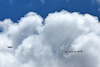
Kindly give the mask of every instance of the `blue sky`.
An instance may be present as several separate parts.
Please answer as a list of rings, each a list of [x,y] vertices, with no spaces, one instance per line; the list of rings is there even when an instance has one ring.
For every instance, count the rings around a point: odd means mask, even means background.
[[[87,13],[92,14],[90,15],[98,16],[98,17],[100,21],[100,14],[99,5],[100,7],[99,2],[98,4],[96,0],[0,0],[0,20],[4,20],[5,18],[9,18],[13,20],[14,22],[20,19],[20,17],[22,17],[27,13],[31,11],[32,11],[36,12],[44,18],[48,15],[48,13],[54,12],[56,11],[60,11],[64,9],[71,12],[75,12],[74,11],[82,13],[82,14]]]

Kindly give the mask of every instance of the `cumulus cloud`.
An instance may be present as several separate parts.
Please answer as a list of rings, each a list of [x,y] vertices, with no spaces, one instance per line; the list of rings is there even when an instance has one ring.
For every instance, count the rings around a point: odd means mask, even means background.
[[[37,28],[42,26],[42,22],[43,20],[40,16],[33,12],[29,12],[26,16],[25,14],[25,17],[21,18],[18,22],[20,22],[18,24],[14,24],[10,26],[8,31],[7,34],[9,38],[13,40],[13,42],[11,43],[13,43],[15,48],[22,43],[23,40],[29,36],[33,35],[34,34],[38,34]]]
[[[87,14],[80,14],[77,12],[73,12],[73,13],[63,10],[60,12],[49,13],[47,17],[43,20],[43,19],[41,16],[34,12],[30,12],[23,17],[19,20],[18,19],[18,23],[15,23],[9,19],[5,19],[4,21],[0,21],[0,30],[2,30],[0,33],[0,67],[100,67],[100,52],[99,54],[100,50],[100,25],[97,17]],[[65,51],[71,51],[83,50],[83,52],[81,53],[65,53]],[[10,45],[14,47],[15,48],[7,48],[8,45]],[[43,23],[44,21],[44,25]]]

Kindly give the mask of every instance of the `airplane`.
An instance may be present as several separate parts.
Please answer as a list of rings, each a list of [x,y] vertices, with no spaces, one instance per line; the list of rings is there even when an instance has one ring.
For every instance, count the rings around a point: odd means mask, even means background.
[[[13,46],[6,46],[9,48],[13,48]]]
[[[78,52],[76,53],[83,52],[82,50],[81,50],[79,51],[65,51],[65,53],[75,53]]]

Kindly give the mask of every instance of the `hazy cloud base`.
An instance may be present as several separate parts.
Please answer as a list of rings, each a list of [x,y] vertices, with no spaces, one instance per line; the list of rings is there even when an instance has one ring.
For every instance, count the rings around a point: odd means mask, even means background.
[[[49,13],[47,17],[43,20],[43,19],[41,16],[34,12],[30,12],[23,17],[18,21],[20,23],[15,23],[9,19],[5,19],[4,21],[0,21],[0,30],[4,31],[0,33],[0,67],[100,67],[100,26],[99,22],[97,17],[87,14],[80,14],[76,12],[71,13],[67,11],[63,10],[61,12]],[[75,53],[69,54],[63,52],[69,50],[83,50],[83,53]],[[13,47],[15,48],[10,49],[6,47],[9,45],[15,46]],[[44,22],[44,24],[41,23]]]

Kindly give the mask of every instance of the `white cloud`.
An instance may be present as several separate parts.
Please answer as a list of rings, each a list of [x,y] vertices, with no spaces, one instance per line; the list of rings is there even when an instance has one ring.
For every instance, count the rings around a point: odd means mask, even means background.
[[[10,0],[10,4],[13,5],[13,0]]]
[[[70,0],[66,0],[67,4],[69,1]]]
[[[96,0],[96,2],[100,4],[100,0]]]
[[[45,0],[39,0],[42,2],[40,3],[45,3]]]
[[[99,13],[100,12],[100,8],[98,8]]]
[[[18,21],[20,23],[15,23],[9,19],[5,19],[4,21],[0,21],[0,27],[4,28],[2,33],[0,33],[0,67],[41,67],[100,67],[100,52],[99,54],[100,50],[100,25],[97,17],[87,14],[85,14],[83,15],[76,12],[71,13],[67,11],[63,10],[61,12],[49,13],[49,15],[45,18],[44,23],[44,25],[42,24],[43,20],[43,18],[35,13],[34,12],[30,12],[23,17]],[[63,52],[68,50],[83,50],[83,52],[81,53],[75,53],[69,54]],[[14,47],[13,49],[9,49],[8,50],[7,45],[13,45]]]
[[[8,30],[7,34],[9,37],[9,38],[13,40],[13,43],[15,47],[16,47],[21,44],[24,39],[31,35],[36,34],[38,33],[37,28],[41,26],[42,26],[42,22],[43,20],[40,16],[33,12],[29,12],[26,16],[25,14],[25,17],[21,18],[18,22],[20,23],[16,24],[13,24],[13,25],[9,27],[9,32]]]
[[[96,4],[95,3],[99,5],[100,5],[100,0],[89,0],[92,1],[92,4]]]

